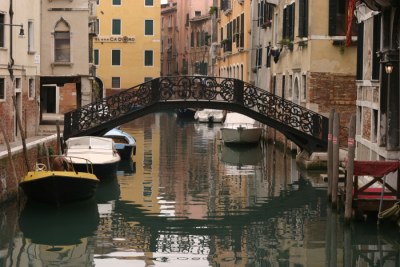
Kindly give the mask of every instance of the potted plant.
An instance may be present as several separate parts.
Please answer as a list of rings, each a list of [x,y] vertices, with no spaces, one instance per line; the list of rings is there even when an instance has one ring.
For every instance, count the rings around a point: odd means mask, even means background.
[[[279,42],[280,45],[287,48],[291,50],[293,49],[293,41],[287,38],[285,38],[280,41]]]
[[[217,6],[210,6],[209,15],[211,16],[215,13],[217,12],[218,8]]]

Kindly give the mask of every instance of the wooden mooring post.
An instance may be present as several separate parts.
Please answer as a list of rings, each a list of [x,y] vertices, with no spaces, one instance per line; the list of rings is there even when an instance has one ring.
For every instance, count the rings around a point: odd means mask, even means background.
[[[355,151],[355,145],[356,123],[356,117],[353,113],[349,125],[348,148],[347,167],[346,165],[347,173],[346,179],[345,200],[345,224],[349,224],[352,217],[352,204],[353,198],[352,200],[353,184],[354,165]]]
[[[328,201],[331,201],[332,199],[332,169],[333,165],[332,164],[333,160],[332,149],[332,139],[333,127],[333,123],[335,111],[334,109],[331,109],[329,117],[328,139],[328,157],[327,161],[328,187],[327,198],[328,196]]]
[[[336,209],[338,205],[338,189],[339,167],[339,137],[340,133],[339,132],[340,118],[339,113],[335,112],[334,116],[333,125],[332,147],[332,185],[331,183],[332,190],[331,195],[332,193],[332,209]]]

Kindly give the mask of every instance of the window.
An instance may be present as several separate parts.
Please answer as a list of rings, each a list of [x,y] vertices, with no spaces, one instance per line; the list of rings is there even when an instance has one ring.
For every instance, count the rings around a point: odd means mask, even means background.
[[[121,64],[121,51],[119,50],[112,50],[112,65],[115,66],[120,66]]]
[[[198,17],[196,16],[201,16],[201,11],[195,11],[195,16]]]
[[[121,0],[112,0],[112,5],[121,5]]]
[[[21,91],[22,86],[21,85],[21,78],[15,78],[14,84],[15,90],[20,91]]]
[[[95,65],[99,65],[99,50],[97,49],[95,49],[93,50],[94,54],[94,63]]]
[[[266,1],[267,0],[263,0],[259,3],[258,4],[258,18],[259,16],[258,24],[259,28],[260,26],[264,28],[268,27],[271,25],[274,8],[274,6]]]
[[[145,35],[153,35],[153,20],[145,20]]]
[[[153,6],[154,4],[153,5],[153,0],[145,0],[145,6]]]
[[[58,62],[70,62],[70,33],[68,32],[55,32],[55,61]]]
[[[285,9],[284,7],[283,16],[283,29],[282,33],[283,33],[282,39],[287,39],[293,41],[294,39],[294,29],[295,9],[295,3],[294,3],[290,5],[288,5]]]
[[[375,80],[379,80],[379,76],[380,64],[379,65],[380,60],[377,52],[380,50],[381,29],[380,24],[381,26],[381,14],[378,14],[374,16],[373,27],[373,52],[372,59],[373,57],[372,66],[372,79]]]
[[[348,4],[349,0],[329,0],[329,35],[332,36],[345,36],[346,34],[346,22],[347,18],[346,17]],[[354,15],[354,17],[352,23],[352,35],[357,35],[356,19]]]
[[[307,77],[304,73],[302,76],[302,96],[303,100],[306,100],[307,98]]]
[[[261,68],[262,64],[262,47],[258,47],[260,48],[257,48],[256,55],[256,67]]]
[[[34,52],[34,34],[33,23],[34,22],[30,21],[28,23],[28,52]]]
[[[29,80],[28,97],[32,99],[33,97],[34,99],[35,93],[35,80],[31,78]]]
[[[153,66],[153,51],[151,50],[145,50],[144,58],[144,62],[145,66]]]
[[[4,78],[0,78],[0,100],[5,100],[5,80]]]
[[[111,88],[116,89],[120,89],[120,77],[112,77],[111,86]]]
[[[144,77],[144,82],[148,82],[152,80],[154,78],[150,77]]]
[[[4,47],[5,43],[4,42],[4,25],[1,25],[5,23],[5,16],[4,14],[0,14],[0,25],[1,23],[0,28],[0,47]]]
[[[299,29],[298,27],[299,34],[298,32],[299,37],[307,37],[308,35],[308,0],[300,0],[299,3]]]
[[[112,22],[112,35],[120,35],[121,33],[121,20],[119,19],[113,19]]]

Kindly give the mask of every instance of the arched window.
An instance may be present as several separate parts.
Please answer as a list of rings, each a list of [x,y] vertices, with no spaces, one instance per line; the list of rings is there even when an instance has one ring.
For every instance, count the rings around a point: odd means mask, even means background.
[[[70,47],[70,28],[67,22],[62,18],[57,22],[57,23],[55,27],[54,36],[54,61],[57,62],[71,62]]]

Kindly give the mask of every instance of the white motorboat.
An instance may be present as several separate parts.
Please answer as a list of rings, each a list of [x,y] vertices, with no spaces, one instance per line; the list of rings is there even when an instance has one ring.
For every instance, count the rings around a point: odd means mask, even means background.
[[[223,126],[221,128],[221,137],[225,144],[245,144],[258,143],[261,137],[263,129],[255,120],[249,117],[239,113],[227,113]]]
[[[134,137],[133,137],[129,134],[125,132],[118,127],[118,128],[111,129],[111,130],[104,134],[104,137],[111,138],[114,140],[116,149],[119,153],[122,160],[129,160],[133,157],[132,156],[136,154],[136,141]]]
[[[80,171],[85,171],[81,169],[86,168],[86,162],[78,158],[84,158],[92,162],[94,174],[101,180],[110,177],[114,177],[116,176],[118,164],[121,159],[114,142],[111,138],[92,136],[84,136],[78,137],[69,138],[66,142],[65,156],[70,157],[76,157],[71,159],[71,162],[74,166],[75,170]]]
[[[202,109],[204,110],[199,110],[195,113],[194,117],[198,122],[213,123],[221,123],[224,121],[225,117],[225,111],[221,110],[213,109]]]

